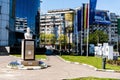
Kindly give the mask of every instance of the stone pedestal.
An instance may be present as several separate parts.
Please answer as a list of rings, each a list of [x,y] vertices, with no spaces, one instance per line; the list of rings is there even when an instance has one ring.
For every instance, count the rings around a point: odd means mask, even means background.
[[[38,66],[39,65],[39,61],[34,61],[36,60],[32,61],[22,61],[21,63],[25,66]]]
[[[39,61],[36,61],[35,58],[35,41],[32,39],[25,39],[23,40],[22,41],[22,49],[21,47],[22,51],[22,54],[21,52],[22,56],[22,61],[23,59],[22,64],[25,66],[38,66],[39,65]]]
[[[22,49],[21,47],[22,51],[22,59],[25,60],[35,60],[35,53],[34,55],[35,51],[35,41],[33,40],[29,40],[26,39],[22,40]]]

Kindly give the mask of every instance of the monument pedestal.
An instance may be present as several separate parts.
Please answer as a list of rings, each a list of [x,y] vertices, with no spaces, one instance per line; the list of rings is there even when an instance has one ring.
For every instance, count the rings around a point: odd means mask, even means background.
[[[39,61],[36,61],[35,58],[35,40],[31,39],[23,39],[22,42],[22,49],[21,47],[22,51],[22,60],[24,61],[20,62],[25,66],[38,66],[39,65]]]
[[[33,60],[35,61],[21,61],[21,63],[25,66],[39,66],[39,61]]]

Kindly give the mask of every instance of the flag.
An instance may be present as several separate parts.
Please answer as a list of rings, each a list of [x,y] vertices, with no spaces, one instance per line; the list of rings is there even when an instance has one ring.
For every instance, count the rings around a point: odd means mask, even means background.
[[[104,10],[96,10],[95,13],[95,18],[93,19],[95,19],[94,23],[96,24],[109,25],[111,24],[110,18],[109,17],[107,9],[106,11]]]
[[[76,31],[81,31],[81,10],[79,10],[81,9],[77,10],[77,28],[78,30]]]
[[[95,22],[94,15],[95,17],[95,12],[96,8],[97,0],[90,0],[90,12],[89,23],[90,25],[93,24],[94,20]]]
[[[84,30],[88,28],[89,16],[88,17],[89,13],[89,4],[83,4],[83,11],[82,9],[83,13],[83,17],[82,22],[83,20],[83,26]]]
[[[83,32],[84,33],[84,39],[87,36],[87,44],[86,44],[87,45],[87,50],[86,50],[87,51],[87,56],[88,56],[88,40],[89,40],[89,4],[88,3],[84,3],[81,10],[81,25],[83,29],[81,31],[83,30],[84,32]],[[82,37],[81,37],[81,51],[82,51],[82,43],[83,41],[82,41]],[[86,35],[86,33],[88,34]],[[81,52],[81,54],[83,53]],[[83,36],[81,35],[81,36]]]

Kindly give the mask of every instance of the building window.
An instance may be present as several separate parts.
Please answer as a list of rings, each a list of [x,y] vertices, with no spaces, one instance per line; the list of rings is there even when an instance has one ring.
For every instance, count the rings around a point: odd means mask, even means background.
[[[46,30],[44,29],[40,30],[42,31]]]

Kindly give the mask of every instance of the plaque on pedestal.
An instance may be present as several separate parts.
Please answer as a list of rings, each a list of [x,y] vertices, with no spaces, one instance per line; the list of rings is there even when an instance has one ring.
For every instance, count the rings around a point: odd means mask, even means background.
[[[25,66],[39,66],[39,61],[32,60],[30,61],[22,61],[21,63]]]
[[[22,40],[22,59],[25,60],[35,60],[35,53],[34,55],[35,51],[35,41],[32,39],[26,39]]]

